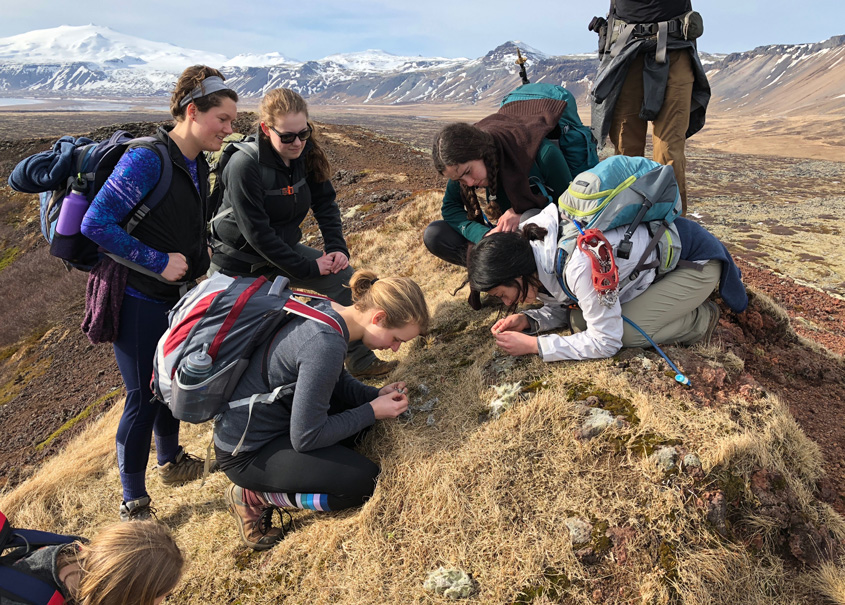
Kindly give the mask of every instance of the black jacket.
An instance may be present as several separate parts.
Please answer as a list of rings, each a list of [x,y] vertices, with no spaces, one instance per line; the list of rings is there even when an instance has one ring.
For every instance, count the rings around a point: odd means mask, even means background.
[[[317,263],[298,254],[294,246],[300,242],[302,235],[300,227],[309,210],[313,211],[324,240],[326,252],[342,252],[350,256],[342,232],[342,224],[334,190],[330,181],[317,182],[313,175],[306,172],[306,155],[310,152],[312,143],[308,140],[301,156],[286,166],[267,138],[258,135],[258,163],[244,150],[234,152],[222,172],[223,199],[220,212],[232,207],[233,212],[214,222],[215,235],[225,244],[241,252],[265,259],[275,268],[281,269],[295,278],[304,279],[314,278],[320,275]],[[252,274],[249,264],[216,250],[212,261],[227,271],[244,275]],[[265,189],[259,164],[272,168],[273,182]]]
[[[200,191],[198,192],[189,172],[182,152],[173,140],[167,134],[172,127],[163,127],[158,130],[156,136],[167,144],[173,167],[171,186],[166,196],[137,226],[132,232],[132,236],[156,250],[168,253],[179,252],[185,256],[189,269],[183,280],[192,281],[207,273],[210,262],[207,250],[208,190],[208,167],[202,153],[197,156],[197,166]],[[135,271],[130,271],[127,284],[147,296],[166,301],[176,301],[180,298],[179,285],[170,285]]]

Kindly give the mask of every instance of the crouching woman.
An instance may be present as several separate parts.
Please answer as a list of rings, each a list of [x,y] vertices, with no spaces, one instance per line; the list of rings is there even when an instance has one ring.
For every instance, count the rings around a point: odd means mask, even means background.
[[[515,311],[517,304],[543,302],[543,307],[509,315],[491,327],[498,346],[511,355],[539,354],[544,361],[573,360],[611,357],[623,347],[647,347],[650,343],[638,330],[623,320],[623,315],[650,336],[654,342],[689,345],[701,342],[708,343],[719,320],[720,308],[708,298],[718,284],[721,298],[735,312],[744,311],[748,301],[739,271],[723,244],[698,224],[682,218],[676,219],[682,245],[681,258],[686,262],[657,281],[656,270],[642,270],[609,306],[604,305],[593,285],[592,263],[587,254],[576,250],[559,277],[556,270],[559,219],[556,206],[551,205],[523,223],[520,232],[490,234],[480,242],[469,255],[468,278],[471,288],[499,297]],[[635,230],[629,259],[616,258],[620,283],[627,282],[651,239],[647,227],[642,225]],[[626,231],[625,227],[604,233],[614,250]],[[536,334],[569,327],[572,335]],[[644,262],[650,263],[658,257],[653,250]]]
[[[349,341],[361,340],[369,350],[397,350],[401,345],[428,331],[429,314],[422,291],[409,277],[377,278],[371,272],[355,271],[350,281],[353,303],[350,307],[327,301],[313,305],[330,319],[324,322],[297,316],[283,326],[267,345],[256,350],[232,397],[237,400],[285,385],[294,385],[293,392],[272,403],[230,408],[215,423],[215,447],[220,467],[234,484],[225,493],[230,512],[235,517],[243,543],[258,551],[272,547],[283,535],[283,529],[270,525],[274,507],[293,507],[324,511],[359,506],[372,495],[379,470],[377,464],[353,450],[357,439],[377,420],[395,418],[409,407],[403,382],[392,383],[379,389],[357,381],[343,367]]]

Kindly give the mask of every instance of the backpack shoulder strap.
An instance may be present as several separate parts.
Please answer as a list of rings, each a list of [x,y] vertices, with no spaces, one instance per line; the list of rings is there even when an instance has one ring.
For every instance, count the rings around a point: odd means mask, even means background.
[[[273,169],[260,163],[258,156],[258,141],[242,141],[233,144],[235,148],[246,153],[250,157],[257,162],[262,179],[262,185],[265,196],[270,192],[275,180],[275,174]]]
[[[139,147],[152,150],[157,153],[161,162],[161,174],[156,185],[133,211],[131,217],[124,227],[128,234],[139,224],[141,220],[163,200],[169,189],[172,181],[173,165],[170,160],[169,151],[167,145],[156,137],[144,137],[132,140],[126,150]]]

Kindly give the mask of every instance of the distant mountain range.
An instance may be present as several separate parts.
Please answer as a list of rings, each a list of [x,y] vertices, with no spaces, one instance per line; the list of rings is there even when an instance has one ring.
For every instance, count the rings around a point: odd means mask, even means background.
[[[329,56],[317,61],[300,62],[277,53],[259,55],[243,54],[232,58],[125,35],[105,27],[91,26],[62,26],[0,39],[0,95],[54,97],[64,96],[121,98],[167,95],[183,67],[200,62],[222,68],[230,85],[245,97],[259,97],[276,86],[294,88],[316,103],[345,104],[464,103],[493,105],[520,82],[515,62],[517,46],[527,58],[530,81],[564,84],[577,98],[585,101],[597,67],[596,54],[550,56],[520,42],[508,41],[478,59],[398,56],[376,50]],[[792,105],[810,105],[829,111],[845,108],[845,35],[814,44],[768,46],[729,55],[702,55],[719,109],[742,111],[747,107],[777,109],[786,90]]]

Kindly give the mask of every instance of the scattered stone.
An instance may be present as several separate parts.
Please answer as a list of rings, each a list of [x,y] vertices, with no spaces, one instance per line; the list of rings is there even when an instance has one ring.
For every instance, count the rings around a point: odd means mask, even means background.
[[[728,537],[728,531],[726,523],[727,511],[727,501],[724,494],[720,489],[715,491],[703,493],[699,499],[698,504],[705,509],[705,514],[708,521],[719,534],[724,537]]]
[[[518,399],[521,389],[521,381],[514,383],[506,383],[494,387],[497,396],[494,400],[490,402],[490,414],[492,418],[497,418]]]
[[[682,460],[683,467],[686,469],[695,469],[693,468],[701,469],[702,465],[701,461],[697,455],[692,453],[687,453]]]
[[[429,412],[433,410],[434,406],[438,403],[439,399],[435,397],[418,406],[414,406],[414,409],[421,412]]]
[[[657,450],[650,458],[657,464],[659,468],[665,472],[669,472],[673,470],[677,467],[678,451],[673,446],[665,446]]]
[[[427,426],[434,426],[436,421],[433,413],[428,415],[426,422]]]
[[[455,600],[471,596],[475,589],[472,580],[468,574],[462,570],[458,569],[448,569],[441,567],[435,571],[431,572],[423,584],[424,590]]]
[[[586,418],[581,427],[577,432],[577,436],[582,439],[589,439],[598,435],[608,428],[623,428],[629,425],[622,417],[614,417],[610,411],[600,408],[590,407]]]
[[[628,543],[632,541],[636,535],[636,531],[630,527],[614,527],[607,530],[606,534],[613,544],[612,549],[613,554],[617,563],[624,565],[628,559]]]
[[[571,517],[564,520],[564,524],[570,532],[570,540],[573,546],[576,545],[583,545],[590,542],[593,528],[593,525],[579,518]]]

